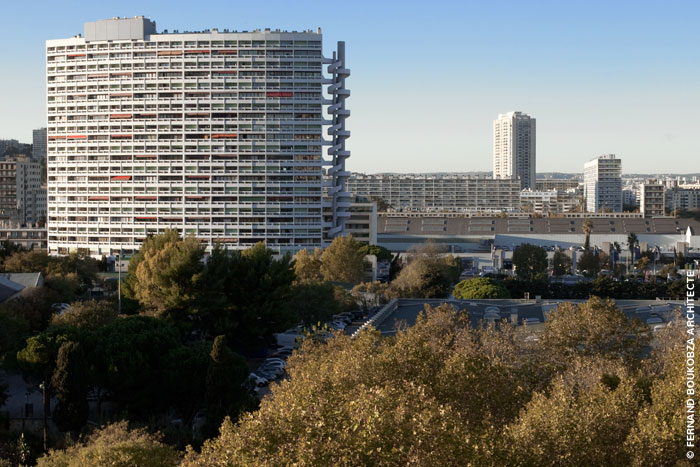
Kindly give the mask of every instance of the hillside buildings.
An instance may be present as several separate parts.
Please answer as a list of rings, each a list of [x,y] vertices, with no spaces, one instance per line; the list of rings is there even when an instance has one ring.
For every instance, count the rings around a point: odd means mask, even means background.
[[[157,33],[155,22],[141,17],[85,23],[85,35],[47,41],[48,173],[48,240],[50,253],[63,253],[82,248],[94,255],[135,252],[147,236],[175,228],[181,235],[196,235],[207,247],[248,248],[261,240],[278,253],[322,246],[325,239],[343,234],[350,205],[345,160],[350,154],[344,144],[349,135],[343,123],[350,113],[344,106],[347,96],[344,42],[330,59],[322,55],[322,33],[261,30],[250,32],[217,31]],[[329,139],[324,141],[324,126],[328,126]],[[324,146],[328,146],[328,159],[323,159]],[[327,84],[330,98],[323,96]],[[324,77],[325,64],[330,78]]]
[[[46,201],[46,188],[42,187],[41,164],[24,155],[10,156],[0,159],[0,220],[9,221],[22,225],[36,223],[44,219],[47,210]]]
[[[622,190],[621,167],[621,160],[616,158],[614,154],[607,154],[593,159],[584,164],[584,195],[587,212],[597,212],[601,211],[612,212],[622,212]]]
[[[493,179],[513,179],[520,178],[521,188],[535,188],[536,170],[536,120],[528,115],[521,112],[511,112],[504,114],[500,114],[493,124]]]

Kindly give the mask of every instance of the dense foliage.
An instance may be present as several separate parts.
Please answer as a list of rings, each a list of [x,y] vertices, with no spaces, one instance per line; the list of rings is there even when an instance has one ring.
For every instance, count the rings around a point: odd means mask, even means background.
[[[620,321],[620,311],[610,302],[595,300],[579,305],[568,305],[552,313],[539,340],[525,339],[528,329],[508,326],[471,328],[467,315],[446,305],[427,309],[413,327],[398,331],[395,337],[385,338],[375,331],[362,332],[355,340],[341,334],[326,342],[308,339],[289,362],[290,380],[272,388],[272,395],[264,399],[259,410],[243,417],[237,424],[226,419],[217,438],[207,441],[199,454],[191,449],[184,459],[184,466],[241,465],[518,465],[558,466],[599,465],[686,465],[683,447],[682,362],[671,357],[683,348],[684,337],[670,328],[658,335],[659,344],[650,357],[642,358],[646,338],[634,322],[626,324]],[[590,328],[592,316],[602,324]]]
[[[455,287],[453,293],[454,297],[460,299],[497,299],[510,298],[510,292],[504,287],[502,283],[496,280],[488,278],[473,278],[459,282]]]

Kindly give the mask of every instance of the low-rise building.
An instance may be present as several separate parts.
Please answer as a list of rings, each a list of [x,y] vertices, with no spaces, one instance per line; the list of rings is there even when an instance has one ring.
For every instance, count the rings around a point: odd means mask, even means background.
[[[346,233],[353,236],[356,241],[368,244],[376,245],[377,239],[377,203],[361,197],[355,197],[349,209],[350,213],[350,217],[346,221],[345,225]]]
[[[47,251],[47,230],[45,226],[40,226],[33,224],[27,226],[13,225],[7,222],[0,225],[0,242],[8,241],[13,244],[18,245],[28,250],[36,250]]]

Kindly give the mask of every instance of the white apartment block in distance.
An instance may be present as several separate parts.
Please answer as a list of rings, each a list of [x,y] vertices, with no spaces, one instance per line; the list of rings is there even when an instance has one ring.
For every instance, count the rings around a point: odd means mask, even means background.
[[[347,183],[348,191],[354,195],[376,201],[382,199],[393,211],[416,212],[434,212],[493,213],[515,211],[520,208],[520,181],[516,179],[494,179],[455,174],[378,174],[372,175],[353,173]]]
[[[510,179],[519,178],[523,189],[527,188],[536,189],[536,119],[521,112],[514,111],[504,114],[499,114],[497,119],[493,121],[493,179]]]
[[[324,231],[329,238],[344,234],[344,224],[349,215],[350,197],[345,188],[348,133],[343,122],[350,115],[344,104],[349,92],[345,87],[344,42],[330,59],[322,56],[322,34],[313,31],[293,32],[266,29],[249,32],[219,31],[156,33],[156,23],[143,17],[110,19],[85,24],[85,35],[47,41],[48,221],[49,253],[61,255],[80,248],[95,256],[135,252],[147,236],[175,228],[182,236],[197,236],[209,249],[217,244],[232,249],[248,248],[261,241],[279,253],[323,246]],[[323,209],[332,211],[325,222]],[[324,126],[330,138],[324,139]]]
[[[584,164],[584,195],[587,212],[622,212],[622,190],[621,167],[621,160],[616,158],[614,154],[607,154],[593,159]]]

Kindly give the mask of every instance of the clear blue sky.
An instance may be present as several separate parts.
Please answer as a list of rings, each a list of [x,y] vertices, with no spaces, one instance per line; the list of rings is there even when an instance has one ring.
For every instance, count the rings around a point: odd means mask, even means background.
[[[354,171],[454,171],[491,170],[492,120],[500,113],[519,109],[537,118],[537,171],[582,171],[583,162],[602,153],[616,153],[623,161],[623,172],[700,172],[700,43],[696,37],[700,20],[700,4],[697,0],[588,2],[548,1],[348,1],[130,1],[45,1],[3,2],[0,29],[0,137],[31,141],[31,130],[44,124],[44,40],[81,34],[84,22],[116,16],[144,15],[156,21],[158,29],[195,30],[216,27],[242,30],[260,28],[302,29],[323,27],[326,56],[337,40],[346,40],[348,66],[353,70],[347,86],[353,91],[348,105],[352,112],[349,168]]]

